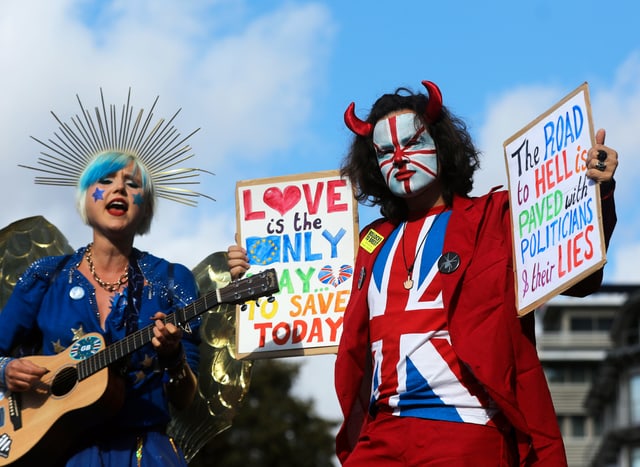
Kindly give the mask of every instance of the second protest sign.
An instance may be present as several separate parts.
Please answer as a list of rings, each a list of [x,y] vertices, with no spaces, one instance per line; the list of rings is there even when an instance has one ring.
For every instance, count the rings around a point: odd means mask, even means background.
[[[588,150],[593,146],[594,136],[587,83],[585,83],[517,134],[504,143],[509,185],[518,307],[519,316],[527,313],[601,267],[605,262],[605,253],[598,185],[586,176],[586,159]]]
[[[341,335],[343,317],[351,289],[357,234],[357,207],[350,183],[341,178],[338,171],[327,171],[238,182],[236,190],[237,226],[241,244],[246,248],[251,266],[249,274],[269,268],[277,269],[280,290],[273,301],[250,302],[237,312],[237,352],[239,357],[261,358],[335,352]]]

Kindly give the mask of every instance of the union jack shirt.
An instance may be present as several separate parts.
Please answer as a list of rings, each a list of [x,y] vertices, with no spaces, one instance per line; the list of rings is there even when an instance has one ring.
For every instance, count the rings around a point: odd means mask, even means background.
[[[470,372],[457,357],[452,347],[447,327],[447,317],[442,298],[441,273],[438,268],[438,260],[442,253],[446,228],[451,212],[442,206],[429,211],[428,215],[409,219],[397,227],[384,244],[374,264],[368,293],[371,352],[373,367],[370,408],[372,414],[379,410],[399,416],[411,416],[426,419],[493,425],[492,418],[498,410]],[[412,280],[411,288],[405,287],[406,279]]]

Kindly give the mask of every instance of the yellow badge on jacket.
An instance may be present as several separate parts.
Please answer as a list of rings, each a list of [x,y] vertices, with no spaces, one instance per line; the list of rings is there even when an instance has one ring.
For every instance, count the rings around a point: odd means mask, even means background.
[[[360,243],[360,247],[369,253],[371,253],[381,244],[384,239],[385,238],[373,229],[370,229],[363,238]]]

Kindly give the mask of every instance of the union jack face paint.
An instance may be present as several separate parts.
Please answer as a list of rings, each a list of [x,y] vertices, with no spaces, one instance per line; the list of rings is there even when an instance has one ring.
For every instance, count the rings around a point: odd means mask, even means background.
[[[373,143],[375,147],[381,172],[392,193],[400,197],[411,197],[420,193],[436,179],[437,173],[437,155],[434,141],[422,125],[416,128],[416,114],[412,112],[406,112],[378,121],[373,132]]]

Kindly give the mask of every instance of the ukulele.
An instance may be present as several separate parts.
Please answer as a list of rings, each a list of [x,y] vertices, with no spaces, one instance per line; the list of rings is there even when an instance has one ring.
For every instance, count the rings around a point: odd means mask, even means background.
[[[104,413],[113,413],[122,401],[121,397],[113,397],[123,391],[112,391],[117,379],[110,376],[110,366],[152,341],[154,324],[151,324],[106,347],[102,334],[90,333],[83,336],[62,352],[53,356],[30,356],[25,358],[50,370],[35,387],[25,392],[12,392],[0,389],[0,466],[12,465],[17,466],[50,465],[56,454],[62,454],[62,441],[70,438],[68,431],[71,427],[82,426],[83,419],[92,420]],[[272,294],[279,291],[277,275],[274,269],[268,269],[257,274],[231,283],[223,288],[211,291],[188,305],[166,316],[164,322],[183,327],[188,321],[221,304],[238,304]]]

